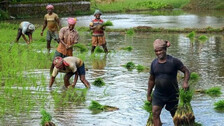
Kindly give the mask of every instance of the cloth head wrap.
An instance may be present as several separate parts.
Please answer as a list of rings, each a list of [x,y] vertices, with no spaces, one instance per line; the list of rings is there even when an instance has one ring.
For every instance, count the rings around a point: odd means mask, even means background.
[[[28,28],[30,30],[34,31],[35,30],[35,26],[32,24],[30,24]]]
[[[158,39],[156,39],[153,44],[154,49],[159,48],[161,48],[166,47],[166,48],[170,46],[170,42],[166,40]]]
[[[46,8],[47,9],[54,9],[54,6],[50,4],[51,5],[47,5]]]
[[[99,10],[95,10],[94,15],[94,17],[97,13],[98,14],[102,15],[102,12]]]
[[[76,24],[77,19],[75,18],[69,18],[67,19],[68,23],[68,24],[72,24],[72,25]]]
[[[55,57],[54,61],[53,62],[54,66],[59,69],[63,67],[63,58],[61,57]]]

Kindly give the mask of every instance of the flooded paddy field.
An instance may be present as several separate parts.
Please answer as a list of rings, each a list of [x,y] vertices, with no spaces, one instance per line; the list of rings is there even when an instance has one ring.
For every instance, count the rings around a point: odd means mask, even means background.
[[[27,66],[27,71],[22,71],[22,76],[9,86],[6,86],[10,79],[10,75],[1,80],[1,96],[4,93],[8,94],[7,97],[12,97],[20,103],[17,108],[12,102],[3,101],[6,97],[0,99],[2,107],[1,112],[1,116],[0,125],[21,126],[40,125],[41,117],[40,108],[46,109],[52,116],[52,121],[58,126],[145,126],[149,115],[142,107],[146,98],[147,90],[147,86],[149,75],[150,65],[154,58],[156,58],[152,44],[155,39],[159,38],[171,41],[171,46],[168,50],[168,54],[178,58],[188,67],[191,72],[197,72],[200,76],[200,80],[192,86],[196,89],[207,89],[216,86],[221,87],[221,91],[224,92],[223,85],[224,87],[224,45],[224,36],[221,34],[205,34],[208,38],[206,41],[202,42],[197,39],[199,33],[193,41],[187,38],[187,34],[136,33],[133,35],[128,35],[123,33],[111,32],[106,34],[107,45],[110,51],[107,55],[102,53],[91,56],[89,43],[91,42],[91,35],[85,31],[80,34],[80,43],[87,45],[89,51],[82,54],[76,48],[73,55],[83,59],[88,70],[86,73],[86,78],[91,84],[91,88],[85,92],[87,96],[75,100],[76,96],[82,95],[82,91],[85,87],[79,80],[75,87],[79,90],[77,95],[71,94],[63,88],[63,74],[58,75],[51,91],[48,87],[50,76],[49,71],[50,63],[57,45],[52,41],[53,47],[50,55],[45,48],[47,42],[36,40],[26,49],[27,46],[20,43],[17,45],[11,45],[12,49],[23,47],[25,51],[22,53],[26,58],[31,60],[36,59],[32,64],[36,68],[28,69],[30,64],[21,64],[21,67]],[[223,126],[224,114],[214,110],[214,102],[224,99],[224,93],[219,97],[211,97],[205,94],[195,93],[191,102],[197,123],[198,122],[205,126]],[[93,99],[104,105],[117,106],[119,110],[111,112],[102,112],[94,115],[88,108]],[[139,72],[135,69],[130,71],[122,66],[130,61],[147,67],[143,72]],[[173,126],[171,115],[164,109],[161,116],[163,126]],[[97,87],[92,84],[95,79],[101,77],[107,85],[101,87]],[[120,48],[129,46],[133,47],[132,51],[123,50]],[[12,94],[18,94],[21,90],[21,96],[16,97]],[[31,57],[27,54],[36,54]],[[15,85],[20,82],[23,85]]]

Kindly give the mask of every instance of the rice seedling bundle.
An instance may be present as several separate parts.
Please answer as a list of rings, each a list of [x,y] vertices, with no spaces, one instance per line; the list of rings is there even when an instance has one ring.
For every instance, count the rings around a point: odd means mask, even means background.
[[[94,112],[92,113],[98,113],[104,111],[114,111],[119,109],[119,108],[111,106],[106,105],[102,105],[98,102],[93,100],[92,99],[91,104],[88,108],[90,108],[88,109]]]
[[[113,23],[109,20],[105,22],[102,24],[102,28],[104,26],[113,26]]]
[[[135,64],[133,62],[129,62],[125,65],[123,66],[129,70],[131,70],[135,68]]]
[[[223,111],[224,113],[224,100],[220,100],[220,101],[214,103],[214,107],[215,105],[214,109],[218,111]]]
[[[129,46],[121,48],[123,50],[132,51],[133,49],[133,47]]]
[[[94,53],[103,53],[104,51],[104,50],[97,46],[94,51]]]
[[[141,65],[137,65],[136,68],[138,72],[142,72],[145,68],[145,67]]]
[[[187,36],[188,38],[193,39],[194,39],[196,33],[194,32],[196,31],[194,31],[190,32]]]
[[[203,35],[201,35],[198,39],[203,42],[207,40],[209,38],[207,36]]]
[[[210,96],[220,96],[222,94],[221,89],[221,87],[212,87],[212,88],[205,90],[206,91],[204,92]]]
[[[44,126],[48,124],[51,124],[51,126],[55,126],[55,124],[51,122],[52,118],[52,117],[48,112],[47,113],[45,109],[42,109],[41,112],[42,117],[41,121],[41,125]]]
[[[193,93],[193,91],[191,90],[186,91],[183,89],[182,88],[179,92],[179,102],[177,110],[173,118],[173,119],[175,126],[188,125],[189,125],[189,126],[194,124],[195,122],[195,117],[190,103],[192,99]]]
[[[79,44],[75,44],[74,47],[80,48],[79,49],[81,53],[89,51],[88,50],[88,49],[85,45],[78,43]]]
[[[153,119],[152,110],[152,106],[151,102],[147,101],[144,101],[144,104],[143,109],[147,111],[149,114],[149,118],[148,118],[146,126],[153,126]]]
[[[98,78],[94,80],[96,81],[93,82],[93,85],[100,87],[104,86],[105,84],[105,83],[102,78]]]
[[[126,31],[126,34],[130,35],[134,35],[135,33],[134,29],[130,29]]]

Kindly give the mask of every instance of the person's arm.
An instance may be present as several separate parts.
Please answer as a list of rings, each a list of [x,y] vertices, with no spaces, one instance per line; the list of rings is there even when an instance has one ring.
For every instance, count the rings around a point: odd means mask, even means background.
[[[73,81],[72,87],[74,88],[77,82],[78,78],[78,72],[75,72],[74,83]]]
[[[182,86],[184,90],[187,90],[189,87],[188,82],[190,77],[190,73],[188,69],[184,66],[179,70],[184,73],[184,81]]]
[[[29,39],[28,43],[29,45],[32,41],[32,33],[28,35]]]
[[[51,76],[51,78],[49,84],[49,88],[51,88],[55,80],[55,77]]]
[[[25,40],[28,45],[29,43],[29,42],[25,36],[26,35],[22,34],[23,39]]]
[[[151,102],[152,100],[151,96],[152,90],[155,84],[155,77],[152,75],[150,75],[148,83],[148,89],[147,96],[147,100]]]
[[[43,33],[47,25],[47,20],[44,20],[44,24],[41,32],[41,36],[43,36]]]

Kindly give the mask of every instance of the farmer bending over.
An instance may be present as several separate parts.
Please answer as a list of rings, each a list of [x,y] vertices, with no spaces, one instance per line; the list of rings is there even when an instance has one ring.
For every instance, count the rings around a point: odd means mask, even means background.
[[[54,67],[52,75],[50,80],[49,87],[50,88],[51,88],[55,80],[56,75],[57,77],[58,72],[61,72],[66,73],[64,77],[64,84],[67,89],[70,84],[69,79],[75,74],[74,82],[73,82],[71,86],[74,88],[76,84],[78,78],[78,74],[79,76],[81,81],[85,86],[86,88],[90,88],[90,84],[89,83],[85,78],[85,67],[84,62],[80,59],[76,57],[69,56],[69,57],[62,58],[60,57],[56,57],[53,62],[54,63]]]
[[[183,64],[180,60],[171,56],[166,54],[167,50],[167,49],[170,45],[170,42],[159,39],[156,39],[153,44],[155,53],[157,57],[151,64],[151,68],[150,75],[148,83],[148,90],[147,97],[148,101],[152,102],[153,107],[152,108],[153,116],[153,120],[154,126],[159,126],[163,125],[161,123],[160,116],[162,108],[165,106],[165,109],[169,111],[172,117],[174,116],[177,109],[178,101],[178,94],[179,90],[177,80],[177,74],[178,70],[179,70],[184,73],[184,81],[182,86],[185,90],[188,89],[189,71]],[[152,90],[155,85],[155,90],[153,91],[152,98],[151,96]]]
[[[25,21],[21,22],[19,27],[18,32],[16,39],[16,41],[17,43],[22,35],[23,38],[26,42],[28,45],[32,40],[32,34],[34,31],[35,30],[35,26],[29,22]],[[26,36],[25,38],[25,33],[29,38],[29,40],[27,40]]]
[[[99,18],[101,17],[100,16],[103,14],[98,10],[96,10],[94,14],[95,18],[90,24],[90,30],[93,30],[92,37],[92,46],[91,53],[93,53],[97,45],[98,46],[102,46],[104,50],[105,53],[108,53],[108,49],[107,49],[105,37],[104,33],[105,27],[100,26],[103,24],[103,20]]]

